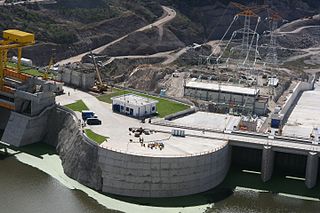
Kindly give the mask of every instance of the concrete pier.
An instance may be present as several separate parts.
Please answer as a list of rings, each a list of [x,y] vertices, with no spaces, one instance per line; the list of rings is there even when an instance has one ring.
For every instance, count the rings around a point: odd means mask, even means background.
[[[318,172],[318,168],[319,160],[318,153],[314,152],[310,152],[308,153],[306,169],[305,184],[309,189],[315,187],[317,183]]]
[[[263,182],[266,182],[270,180],[271,179],[274,167],[274,155],[275,155],[274,151],[273,151],[271,146],[264,146],[263,149],[262,155],[261,172],[261,177]]]

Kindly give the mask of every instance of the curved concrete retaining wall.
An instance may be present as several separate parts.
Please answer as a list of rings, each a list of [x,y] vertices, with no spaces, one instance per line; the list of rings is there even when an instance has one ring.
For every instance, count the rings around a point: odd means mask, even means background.
[[[99,164],[101,168],[103,181],[102,191],[118,195],[140,197],[171,197],[188,195],[203,192],[213,188],[223,181],[229,169],[231,155],[229,146],[228,145],[217,151],[196,156],[168,158],[164,158],[141,156],[130,155],[109,150],[103,149],[99,149]]]
[[[60,156],[64,170],[67,175],[83,184],[100,191],[113,194],[125,196],[144,197],[171,197],[188,195],[203,192],[213,188],[223,181],[229,169],[231,157],[230,146],[226,145],[211,152],[203,153],[198,155],[179,157],[157,157],[132,155],[102,148],[85,136],[79,128],[79,124],[75,114],[64,109],[59,108],[56,117],[60,117],[62,121],[57,134],[57,150]],[[56,144],[52,141],[51,144]]]

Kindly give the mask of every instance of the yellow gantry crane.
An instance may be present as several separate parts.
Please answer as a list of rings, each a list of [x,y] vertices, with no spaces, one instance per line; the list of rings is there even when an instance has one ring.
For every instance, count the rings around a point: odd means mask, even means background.
[[[4,87],[4,81],[5,77],[8,77],[22,81],[28,80],[29,76],[21,73],[21,68],[22,48],[28,46],[29,46],[35,43],[35,38],[34,34],[25,32],[18,30],[13,29],[9,29],[4,31],[3,32],[2,40],[0,40],[0,90],[6,92],[7,92],[8,89]],[[7,61],[7,54],[10,49],[17,49],[18,55],[17,69],[15,70],[10,69],[6,67]]]

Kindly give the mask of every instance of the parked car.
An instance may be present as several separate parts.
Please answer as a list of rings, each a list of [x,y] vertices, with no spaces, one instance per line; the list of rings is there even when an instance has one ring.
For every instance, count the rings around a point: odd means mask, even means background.
[[[100,119],[92,117],[93,118],[88,118],[86,121],[87,124],[90,125],[101,125],[102,123],[102,121]]]

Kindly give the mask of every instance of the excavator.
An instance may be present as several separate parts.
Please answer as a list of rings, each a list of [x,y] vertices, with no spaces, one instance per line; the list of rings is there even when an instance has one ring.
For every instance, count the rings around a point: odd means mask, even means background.
[[[90,52],[90,56],[92,59],[95,69],[97,78],[95,82],[95,84],[90,90],[97,93],[105,93],[103,92],[108,91],[109,87],[107,84],[102,81],[102,79],[100,71],[97,63],[95,57],[92,52]]]

